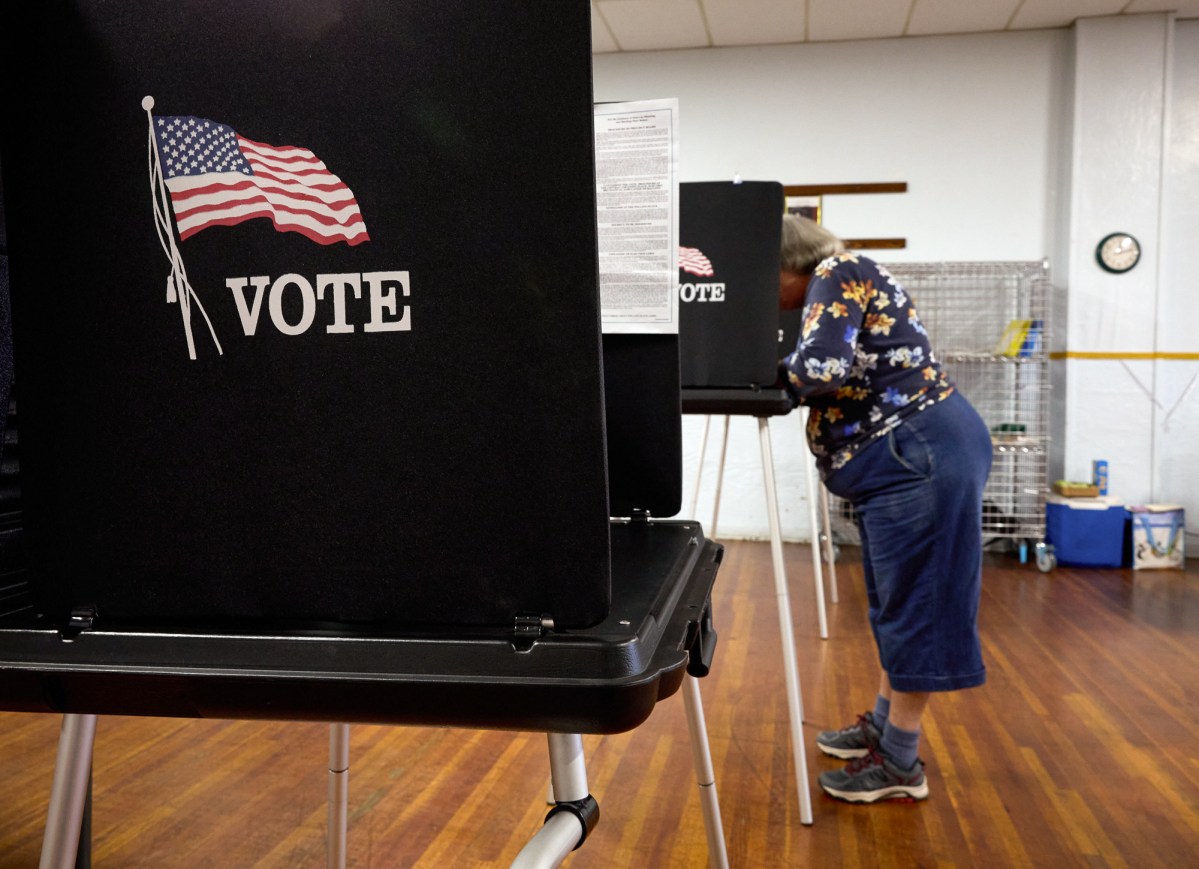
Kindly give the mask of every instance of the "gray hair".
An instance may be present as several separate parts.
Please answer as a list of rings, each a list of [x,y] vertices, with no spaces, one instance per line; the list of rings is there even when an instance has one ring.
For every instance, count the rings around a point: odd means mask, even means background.
[[[845,249],[844,243],[833,233],[811,219],[790,213],[783,214],[781,249],[781,268],[800,274],[811,274],[817,265],[826,258]]]

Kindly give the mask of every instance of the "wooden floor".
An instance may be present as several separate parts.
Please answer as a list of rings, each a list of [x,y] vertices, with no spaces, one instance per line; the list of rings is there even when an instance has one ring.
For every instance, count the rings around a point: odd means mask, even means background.
[[[1045,575],[1004,553],[988,557],[981,618],[989,680],[983,688],[933,698],[922,747],[932,796],[925,802],[855,807],[815,795],[813,826],[799,824],[769,545],[731,541],[716,586],[714,610],[719,641],[713,674],[701,683],[732,867],[1199,866],[1199,564],[1186,572],[1061,569]],[[93,867],[324,867],[328,725],[118,718],[99,719],[94,772]],[[352,730],[349,853],[350,867],[506,867],[544,817],[548,767],[544,735],[356,726]],[[591,839],[566,862],[568,867],[705,867],[707,854],[681,695],[662,702],[645,725],[628,734],[584,738],[591,789],[601,805],[602,818]],[[855,548],[844,548],[838,567],[840,602],[830,606],[830,639],[818,639],[808,548],[786,546],[804,697],[810,780],[835,764],[813,750],[816,731],[843,724],[871,705],[877,678]],[[60,721],[52,715],[0,714],[0,868],[36,867]]]

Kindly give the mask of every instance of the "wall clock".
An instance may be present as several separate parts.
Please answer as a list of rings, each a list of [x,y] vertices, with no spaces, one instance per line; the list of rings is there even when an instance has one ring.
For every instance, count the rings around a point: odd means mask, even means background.
[[[1137,265],[1141,256],[1141,248],[1137,239],[1125,232],[1116,232],[1107,235],[1098,244],[1096,250],[1096,257],[1100,266],[1108,272],[1119,274],[1127,272]]]

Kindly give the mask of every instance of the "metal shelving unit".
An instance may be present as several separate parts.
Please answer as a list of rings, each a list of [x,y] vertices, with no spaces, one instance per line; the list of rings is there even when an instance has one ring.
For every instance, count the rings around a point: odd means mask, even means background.
[[[1021,561],[1027,560],[1031,544],[1039,567],[1048,572],[1054,565],[1053,553],[1045,544],[1045,500],[1048,489],[1049,389],[1048,331],[1051,287],[1047,262],[956,262],[887,264],[887,269],[909,293],[929,334],[934,351],[959,389],[977,409],[992,432],[994,463],[984,494],[984,537],[988,543],[1005,541],[1018,548]],[[831,496],[833,538],[856,544],[858,537],[850,505]],[[1020,330],[1004,335],[1011,325],[1026,322],[1033,324],[1021,340]]]

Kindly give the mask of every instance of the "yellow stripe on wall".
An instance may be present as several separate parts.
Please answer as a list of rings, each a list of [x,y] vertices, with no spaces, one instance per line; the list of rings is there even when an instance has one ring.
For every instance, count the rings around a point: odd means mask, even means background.
[[[1088,351],[1058,351],[1049,353],[1050,359],[1083,359],[1106,360],[1199,360],[1199,353],[1169,352],[1110,352]]]

